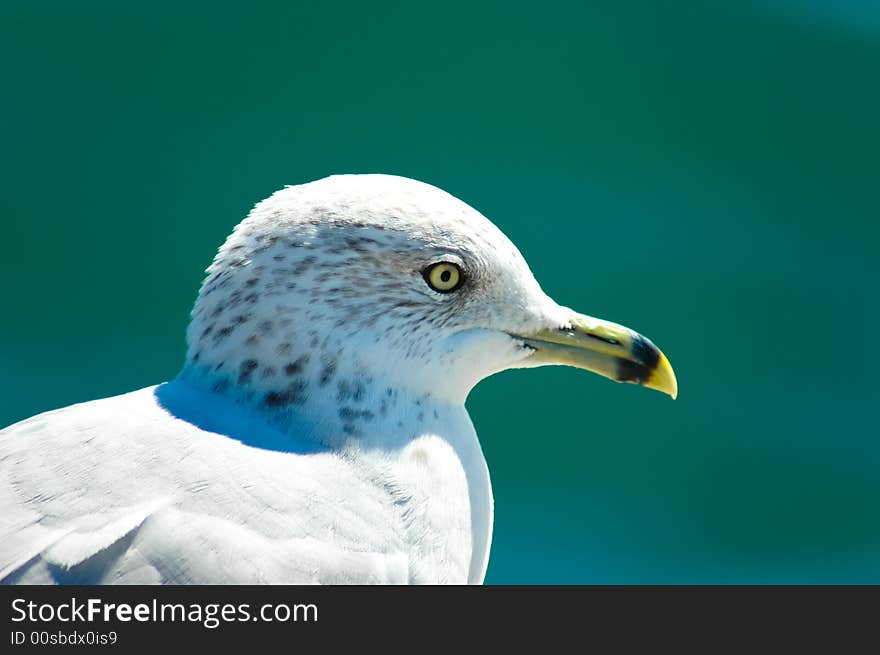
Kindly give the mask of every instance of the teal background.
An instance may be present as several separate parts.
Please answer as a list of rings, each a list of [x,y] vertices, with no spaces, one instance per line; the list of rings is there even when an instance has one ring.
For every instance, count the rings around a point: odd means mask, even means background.
[[[254,203],[278,188],[340,172],[389,172],[429,181],[462,198],[491,218],[519,245],[543,286],[559,303],[638,329],[656,341],[674,363],[680,386],[679,400],[577,371],[557,368],[505,372],[479,385],[468,402],[492,470],[497,510],[489,583],[880,583],[880,432],[877,427],[878,287],[880,280],[880,8],[872,2],[710,2],[468,3],[250,2],[234,9],[222,4],[5,1],[0,7],[0,425],[63,405],[147,386],[174,376],[182,360],[188,312],[214,250]]]

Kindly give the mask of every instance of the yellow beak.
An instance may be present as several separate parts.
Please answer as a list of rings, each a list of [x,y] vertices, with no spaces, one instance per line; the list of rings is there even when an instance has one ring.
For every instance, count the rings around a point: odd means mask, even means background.
[[[535,351],[528,361],[533,364],[568,365],[594,372],[616,381],[634,383],[666,393],[674,399],[678,392],[677,381],[673,370],[667,358],[650,340],[624,326],[583,315],[577,314],[572,317],[568,326],[554,330],[543,330],[533,334],[513,335]]]

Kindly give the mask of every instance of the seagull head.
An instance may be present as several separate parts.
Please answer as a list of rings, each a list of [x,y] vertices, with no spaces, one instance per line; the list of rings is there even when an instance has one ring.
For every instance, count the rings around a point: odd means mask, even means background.
[[[517,248],[494,224],[470,206],[436,187],[406,178],[386,175],[340,175],[280,190],[257,205],[221,247],[200,290],[188,331],[187,376],[210,381],[216,391],[234,392],[275,411],[292,411],[317,399],[348,409],[351,427],[368,401],[402,392],[460,406],[473,386],[485,377],[508,368],[569,364],[621,382],[632,382],[676,396],[677,382],[668,360],[652,342],[629,328],[579,313],[557,304],[544,292]]]

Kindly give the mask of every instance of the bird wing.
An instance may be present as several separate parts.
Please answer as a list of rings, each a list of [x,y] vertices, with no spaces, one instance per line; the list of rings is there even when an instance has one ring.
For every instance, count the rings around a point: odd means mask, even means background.
[[[403,583],[409,581],[411,564],[404,538],[401,503],[392,487],[357,460],[334,452],[301,448],[273,449],[264,444],[284,442],[285,437],[268,426],[254,424],[252,417],[232,416],[236,409],[206,398],[182,400],[215,423],[233,426],[232,435],[211,431],[170,411],[168,399],[158,400],[163,385],[44,413],[0,431],[0,581],[7,583],[147,584],[154,583]],[[254,441],[237,438],[243,429]],[[172,388],[171,398],[187,395]]]

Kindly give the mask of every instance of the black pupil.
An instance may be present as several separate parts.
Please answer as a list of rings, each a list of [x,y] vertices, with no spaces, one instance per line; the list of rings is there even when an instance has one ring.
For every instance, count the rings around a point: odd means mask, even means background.
[[[445,270],[441,272],[440,277],[441,281],[445,283],[449,281],[451,277],[451,273],[449,270]]]

